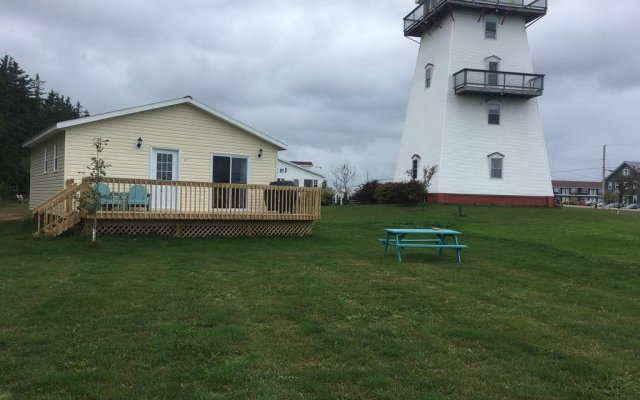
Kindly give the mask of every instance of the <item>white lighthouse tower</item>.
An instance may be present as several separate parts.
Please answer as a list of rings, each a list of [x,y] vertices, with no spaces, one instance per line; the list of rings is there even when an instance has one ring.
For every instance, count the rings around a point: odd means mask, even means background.
[[[438,172],[431,182],[429,199],[439,203],[527,205],[550,206],[554,203],[547,157],[536,97],[543,94],[545,76],[533,73],[526,28],[547,13],[547,0],[417,0],[418,6],[404,20],[404,36],[420,38],[420,46],[394,179],[398,181],[422,177],[423,166],[438,165]]]

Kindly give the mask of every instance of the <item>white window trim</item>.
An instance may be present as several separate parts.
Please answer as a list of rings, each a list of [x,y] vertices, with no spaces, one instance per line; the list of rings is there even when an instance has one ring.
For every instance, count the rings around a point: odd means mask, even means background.
[[[412,173],[411,178],[416,180],[418,179],[418,175],[420,170],[421,158],[419,155],[415,154],[411,157],[411,169]],[[416,166],[414,170],[414,161]]]
[[[44,148],[43,173],[46,174],[48,173],[48,160],[47,147],[45,146]]]
[[[503,106],[501,102],[496,100],[490,100],[486,102],[486,120],[488,125],[493,125],[500,126],[502,123],[502,112]],[[490,122],[490,120],[489,116],[491,115],[490,111],[492,106],[497,106],[498,108],[498,123],[496,124]]]
[[[502,154],[498,152],[496,152],[487,156],[489,161],[489,175],[490,179],[495,180],[503,180],[504,178],[505,162],[504,164],[505,155]],[[496,160],[501,160],[500,171],[500,177],[494,177],[493,174],[493,162],[494,158]]]
[[[430,63],[428,63],[425,67],[425,90],[429,89],[430,88],[432,84],[433,74],[434,65]]]
[[[501,58],[495,55],[493,55],[484,59],[485,65],[485,69],[488,70],[489,70],[489,63],[492,62],[496,62],[498,65],[498,71],[500,70]]]
[[[251,156],[244,154],[220,153],[211,153],[210,158],[209,167],[210,171],[209,182],[213,182],[213,158],[216,156],[236,158],[242,158],[247,160],[247,184],[250,184],[251,180],[250,171],[251,173]]]
[[[149,156],[150,163],[149,164],[149,175],[151,179],[155,179],[154,170],[154,164],[156,161],[154,158],[154,151],[168,151],[177,152],[177,169],[175,173],[176,177],[173,181],[177,181],[181,180],[181,171],[182,153],[180,149],[165,147],[152,147]]]
[[[244,154],[220,153],[210,153],[209,169],[210,171],[209,182],[213,182],[213,163],[214,157],[220,157],[241,158],[247,160],[247,173],[246,177],[247,183],[245,184],[249,185],[251,181],[250,179],[251,165],[251,156]],[[246,201],[245,208],[228,208],[228,210],[246,210],[249,202],[249,198],[247,196]],[[213,206],[211,199],[209,202],[209,210],[217,210]],[[230,168],[230,173],[232,172]]]
[[[57,172],[58,168],[58,153],[57,144],[54,144],[53,147],[53,172]]]
[[[623,168],[622,175],[625,176],[629,176],[630,174],[630,170],[629,168],[625,168],[624,170]]]
[[[490,15],[492,16],[486,16],[484,20],[484,38],[487,40],[497,40],[498,32],[498,19],[496,16]],[[487,37],[487,23],[490,22],[494,22],[495,24],[495,36],[493,37]]]

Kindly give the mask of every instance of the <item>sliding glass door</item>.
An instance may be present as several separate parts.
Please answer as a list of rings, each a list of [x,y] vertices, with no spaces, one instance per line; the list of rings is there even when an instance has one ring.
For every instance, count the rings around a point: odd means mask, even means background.
[[[248,174],[248,158],[239,156],[214,155],[212,161],[212,183],[220,183],[247,184]],[[214,188],[212,195],[212,208],[217,209],[223,208],[240,209],[246,208],[247,197],[247,193],[246,189],[240,188]]]

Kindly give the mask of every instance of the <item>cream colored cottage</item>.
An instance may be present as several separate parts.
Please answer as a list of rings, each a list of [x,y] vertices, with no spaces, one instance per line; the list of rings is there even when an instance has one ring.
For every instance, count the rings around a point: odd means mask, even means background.
[[[276,195],[269,183],[276,180],[278,152],[287,148],[285,144],[189,97],[176,99],[57,123],[24,143],[24,147],[31,149],[31,165],[30,208],[41,217],[39,230],[46,234],[46,226],[51,225],[53,234],[58,234],[83,218],[76,208],[66,204],[63,211],[59,211],[63,197],[66,203],[73,202],[69,194],[81,192],[83,179],[87,174],[87,166],[94,155],[93,139],[98,137],[110,140],[101,156],[109,164],[99,216],[107,222],[119,221],[119,224],[102,223],[106,232],[117,232],[116,225],[128,232],[139,233],[153,232],[179,234],[186,229],[202,228],[202,221],[245,221],[240,228],[234,228],[237,234],[243,234],[247,220],[314,220],[320,216],[312,199],[317,193],[296,192],[294,204],[286,208],[286,216],[266,198]],[[134,220],[154,221],[150,226],[140,227]],[[183,226],[176,229],[175,219],[183,221]],[[204,229],[204,233],[195,236],[216,233],[211,229]],[[61,222],[60,213],[66,213],[70,217]],[[299,203],[303,197],[298,194],[305,193],[304,208]],[[158,225],[175,227],[170,229],[157,229]],[[55,202],[58,211],[50,212]],[[158,221],[174,221],[167,225]],[[248,230],[256,232],[255,225]],[[131,224],[139,227],[132,230]]]

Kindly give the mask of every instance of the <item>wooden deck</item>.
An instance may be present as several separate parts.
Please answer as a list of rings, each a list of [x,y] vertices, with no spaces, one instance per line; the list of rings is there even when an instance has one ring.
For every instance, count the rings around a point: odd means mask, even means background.
[[[88,179],[84,179],[81,184],[71,184],[64,190],[33,210],[38,222],[37,236],[56,236],[93,215],[92,213],[78,211],[78,199],[93,186],[99,193],[96,214],[99,232],[107,234],[167,234],[179,236],[211,236],[266,235],[306,235],[311,233],[313,222],[320,218],[320,189],[296,187],[181,181],[167,181],[144,179],[105,178],[97,185],[92,185]]]

